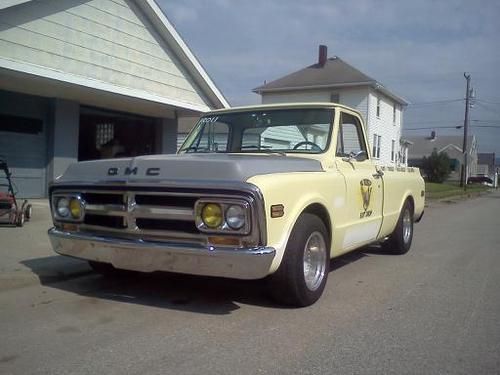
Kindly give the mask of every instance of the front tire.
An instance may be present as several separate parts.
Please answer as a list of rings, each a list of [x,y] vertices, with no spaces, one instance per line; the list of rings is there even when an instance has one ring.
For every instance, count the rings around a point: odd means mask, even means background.
[[[298,307],[308,306],[316,302],[322,294],[325,287],[328,275],[330,262],[329,239],[325,225],[319,217],[304,212],[298,219],[289,238],[282,261],[277,271],[270,278],[271,294],[277,302]]]
[[[407,200],[404,205],[399,217],[395,230],[390,236],[388,240],[383,244],[384,248],[389,254],[400,255],[407,253],[410,249],[413,237],[414,218],[413,205]]]

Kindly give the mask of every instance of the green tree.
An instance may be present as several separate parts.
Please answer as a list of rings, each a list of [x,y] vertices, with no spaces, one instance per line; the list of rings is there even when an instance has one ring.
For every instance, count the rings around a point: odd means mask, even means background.
[[[441,183],[445,181],[448,177],[451,171],[450,166],[450,159],[446,152],[442,152],[438,153],[435,149],[430,156],[423,158],[423,169],[428,181],[431,182]]]

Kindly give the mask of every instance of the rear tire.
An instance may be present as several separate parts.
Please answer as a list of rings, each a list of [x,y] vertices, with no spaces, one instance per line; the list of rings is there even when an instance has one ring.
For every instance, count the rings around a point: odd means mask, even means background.
[[[278,269],[270,278],[270,290],[273,298],[280,303],[297,307],[303,307],[311,305],[319,299],[325,287],[329,271],[330,257],[329,239],[325,225],[319,217],[304,212],[298,219],[289,238],[282,261]]]
[[[388,253],[396,255],[401,255],[407,253],[410,249],[412,242],[413,234],[414,218],[413,205],[407,200],[404,205],[399,217],[395,230],[390,236],[388,240],[383,244],[384,250]]]

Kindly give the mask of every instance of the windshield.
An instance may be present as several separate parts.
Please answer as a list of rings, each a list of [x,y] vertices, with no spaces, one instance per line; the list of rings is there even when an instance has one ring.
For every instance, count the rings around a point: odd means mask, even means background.
[[[258,153],[322,153],[327,149],[331,136],[333,117],[333,109],[284,109],[272,110],[253,111],[229,113],[202,117],[179,150],[179,153],[228,153],[232,152],[239,153],[245,152]]]

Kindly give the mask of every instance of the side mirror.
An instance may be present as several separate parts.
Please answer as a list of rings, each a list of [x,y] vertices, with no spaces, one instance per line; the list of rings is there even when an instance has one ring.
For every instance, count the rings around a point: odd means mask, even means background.
[[[362,150],[360,151],[356,152],[358,153],[351,152],[349,156],[347,157],[342,158],[343,161],[350,162],[354,161],[361,162],[368,159],[368,157],[366,151]]]

